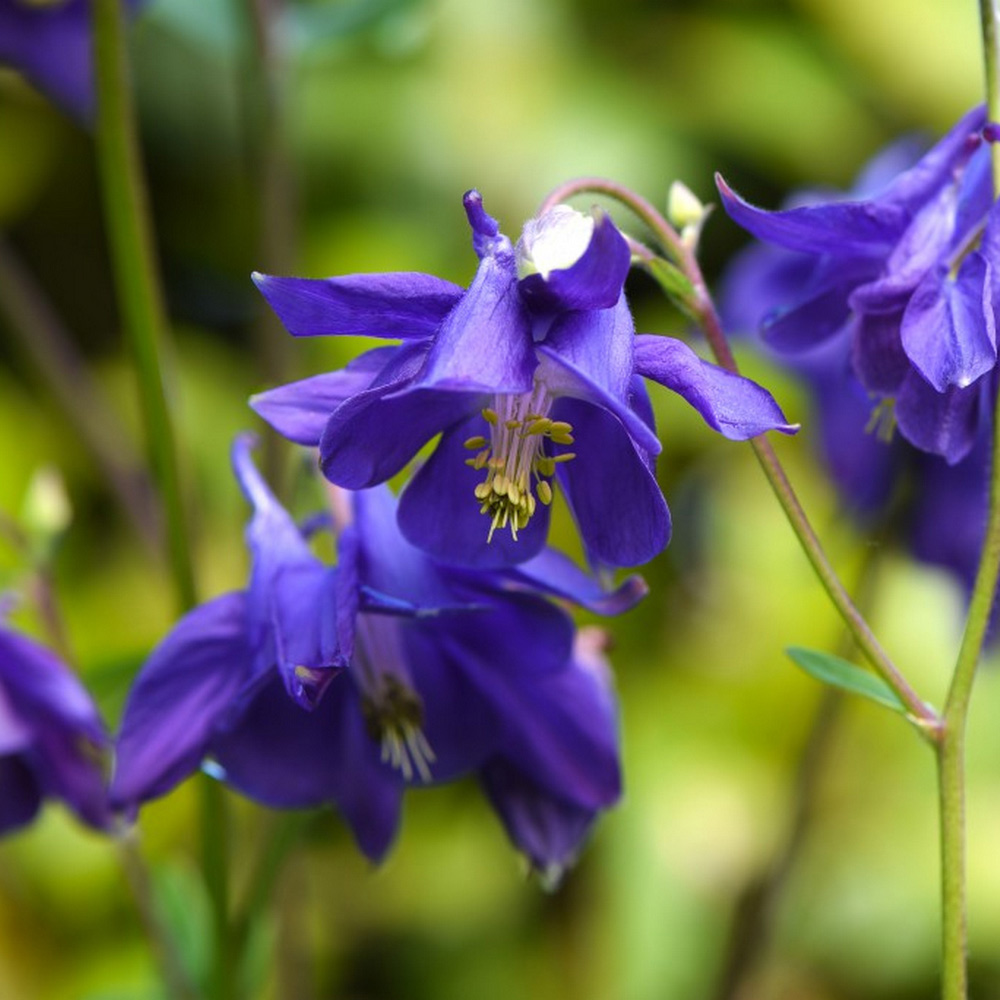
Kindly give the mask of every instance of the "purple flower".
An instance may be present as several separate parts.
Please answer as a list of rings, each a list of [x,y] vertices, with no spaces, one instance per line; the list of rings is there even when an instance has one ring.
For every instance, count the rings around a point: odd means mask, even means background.
[[[44,93],[79,120],[86,121],[93,115],[94,94],[89,0],[0,0],[0,64],[7,64],[19,70]],[[135,8],[143,0],[126,0],[127,6]]]
[[[986,116],[975,108],[919,160],[880,185],[877,191],[769,212],[749,206],[719,178],[723,203],[732,218],[761,239],[802,255],[798,282],[764,321],[764,338],[778,350],[804,351],[850,328],[851,367],[865,389],[879,398],[892,400],[895,419],[903,436],[917,447],[956,463],[971,451],[988,408],[984,394],[997,361],[996,338],[1000,218],[993,199],[989,148],[980,141]]]
[[[806,424],[816,435],[815,442],[848,513],[882,536],[896,538],[917,560],[949,570],[969,595],[975,578],[985,531],[988,504],[989,426],[980,427],[968,454],[955,463],[918,449],[895,431],[892,399],[875,400],[860,381],[853,366],[855,328],[847,323],[817,344],[790,353],[771,348],[768,353],[800,377],[810,392],[813,416]],[[777,247],[754,244],[735,259],[725,275],[719,301],[726,327],[738,332],[762,328],[767,345],[769,324],[782,321],[787,303],[792,302],[819,266],[813,258]],[[854,189],[860,195],[917,157],[910,142],[892,147],[868,167]],[[993,373],[982,377],[984,394],[990,395],[997,376]],[[807,193],[795,195],[796,204],[806,204],[815,198]]]
[[[606,215],[585,216],[562,205],[527,224],[516,249],[484,210],[478,191],[463,199],[480,265],[469,289],[420,273],[369,274],[317,280],[254,275],[256,283],[292,335],[362,335],[401,340],[398,345],[368,351],[343,370],[263,393],[251,401],[257,412],[291,440],[320,447],[321,468],[331,481],[348,489],[365,489],[396,475],[438,433],[441,441],[406,486],[399,508],[400,529],[414,545],[447,562],[484,567],[505,566],[532,558],[545,544],[554,482],[559,484],[579,527],[588,557],[594,565],[633,566],[654,557],[668,542],[671,517],[653,474],[659,446],[643,375],[681,394],[713,428],[731,439],[744,439],[771,429],[791,430],[771,396],[755,384],[702,361],[678,339],[636,335],[622,289],[630,261],[629,246]]]
[[[82,821],[96,828],[107,827],[109,819],[101,759],[109,743],[101,720],[86,691],[69,668],[45,647],[0,623],[0,825],[2,834],[31,823],[44,798],[56,798],[67,804]]]
[[[575,649],[572,621],[542,591],[604,611],[623,610],[645,591],[635,577],[610,594],[563,557],[549,551],[505,574],[439,566],[399,535],[394,499],[385,486],[349,497],[350,519],[339,531],[337,567],[325,567],[253,467],[245,437],[233,449],[237,476],[255,511],[248,534],[254,564],[248,590],[216,598],[185,616],[152,655],[138,677],[125,708],[111,793],[114,804],[127,809],[167,791],[208,759],[231,786],[264,804],[288,809],[334,803],[368,856],[379,860],[389,848],[399,823],[402,794],[408,785],[448,781],[469,773],[478,774],[515,843],[539,869],[549,871],[569,863],[596,814],[616,802],[620,786],[615,702],[607,674],[587,647]]]

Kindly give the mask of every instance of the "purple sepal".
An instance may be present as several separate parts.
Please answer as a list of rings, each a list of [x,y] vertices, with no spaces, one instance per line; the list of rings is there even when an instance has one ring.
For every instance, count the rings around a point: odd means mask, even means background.
[[[398,272],[349,275],[323,279],[311,279],[265,275],[254,271],[253,280],[284,326],[295,336],[364,336],[405,340],[431,337],[463,295],[463,289],[443,279],[417,272]]]
[[[638,373],[659,383],[679,394],[696,409],[708,425],[731,440],[745,440],[771,430],[776,430],[786,434],[795,433],[799,425],[789,424],[771,394],[754,382],[702,360],[684,343],[673,338],[651,335],[638,335],[635,344],[636,369]]]

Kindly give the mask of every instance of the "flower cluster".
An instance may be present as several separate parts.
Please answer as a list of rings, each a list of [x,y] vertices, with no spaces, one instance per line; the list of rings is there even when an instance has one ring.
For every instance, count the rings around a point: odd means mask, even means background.
[[[500,573],[445,567],[410,545],[398,532],[394,499],[386,487],[335,496],[338,508],[327,520],[337,531],[338,563],[328,567],[312,552],[307,534],[280,505],[251,462],[247,437],[234,445],[235,472],[254,513],[246,537],[253,557],[249,588],[214,599],[186,615],[153,654],[137,679],[125,709],[110,797],[117,808],[129,810],[165,792],[209,760],[228,784],[266,805],[287,808],[334,804],[350,826],[361,849],[372,859],[382,858],[397,832],[402,795],[407,787],[475,773],[514,841],[537,869],[553,876],[572,860],[595,815],[615,802],[620,790],[616,706],[599,640],[592,631],[574,635],[572,621],[548,596],[561,597],[606,613],[624,610],[645,593],[638,577],[607,593],[563,556],[548,550],[515,569]]]
[[[948,569],[971,593],[984,534],[988,499],[988,408],[978,411],[996,376],[990,368],[964,387],[945,390],[943,407],[921,407],[921,395],[937,391],[924,380],[919,388],[917,361],[900,357],[910,344],[917,359],[927,357],[918,350],[948,340],[928,319],[920,300],[877,321],[862,311],[874,301],[872,289],[895,274],[896,287],[902,292],[903,251],[898,248],[883,262],[884,275],[872,260],[867,284],[852,290],[862,267],[844,273],[846,285],[836,287],[835,252],[818,256],[776,246],[756,243],[734,260],[724,279],[720,305],[727,327],[735,331],[759,330],[770,353],[799,375],[810,391],[818,446],[847,510],[868,526],[898,533],[906,546],[919,560]],[[917,178],[932,174],[939,159],[954,163],[955,174],[938,198],[958,199],[964,213],[962,220],[941,214],[940,202],[930,211],[943,231],[950,225],[991,276],[997,260],[985,235],[988,228],[988,149],[964,139],[980,117],[974,112],[945,141],[922,158],[917,144],[908,138],[889,147],[865,167],[848,196],[805,191],[792,196],[790,207],[768,218],[779,227],[794,219],[814,226],[825,216],[835,218],[835,207],[885,206],[892,190],[915,189]],[[994,322],[993,304],[983,289],[968,291],[972,266],[957,260],[958,270],[941,290],[943,310],[949,295],[979,296],[981,313],[964,317],[988,334]],[[890,383],[871,379],[872,372],[880,370],[879,352],[900,368],[909,365],[897,398],[881,394]],[[971,409],[969,425],[948,423],[951,404]],[[959,345],[965,328],[961,311],[953,310],[952,343]],[[728,206],[736,214],[750,212],[756,220],[767,215],[731,199]],[[930,436],[918,433],[925,422],[941,418],[942,422]],[[899,243],[923,252],[933,249],[909,237]],[[923,451],[929,439],[946,447]],[[926,289],[933,280],[933,269],[921,279]],[[907,280],[914,283],[919,276],[912,270]],[[882,339],[871,337],[877,326]]]
[[[994,138],[982,109],[974,109],[921,158],[889,178],[882,162],[857,197],[817,201],[770,213],[747,204],[719,178],[719,188],[729,216],[759,238],[800,256],[784,260],[782,281],[794,274],[795,285],[764,321],[764,339],[779,351],[800,352],[845,335],[851,371],[911,444],[955,464],[971,453],[988,415],[997,359],[996,343],[1000,217],[993,197],[989,147],[982,140]]]
[[[319,446],[323,472],[335,485],[362,490],[395,476],[435,435],[442,435],[433,453],[409,481],[400,500],[401,531],[415,545],[442,560],[461,565],[502,567],[530,559],[544,547],[554,486],[558,484],[574,516],[592,565],[632,567],[653,558],[670,540],[670,515],[653,473],[659,446],[644,377],[681,394],[717,432],[739,441],[770,430],[793,431],[770,395],[756,384],[700,360],[681,340],[637,334],[622,290],[630,261],[629,245],[606,215],[586,216],[562,205],[527,223],[516,248],[485,211],[478,191],[469,191],[463,199],[480,265],[468,290],[420,272],[355,275],[320,280],[254,275],[259,288],[293,336],[359,335],[400,340],[400,344],[367,351],[346,368],[257,395],[251,405],[278,431],[300,444]]]

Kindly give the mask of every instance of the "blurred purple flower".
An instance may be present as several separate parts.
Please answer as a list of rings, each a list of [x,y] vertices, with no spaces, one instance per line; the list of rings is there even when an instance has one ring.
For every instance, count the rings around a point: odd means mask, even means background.
[[[915,446],[956,463],[969,453],[987,416],[986,392],[997,360],[996,327],[1000,265],[1000,215],[993,200],[989,148],[981,142],[985,119],[982,109],[974,109],[918,161],[889,178],[885,172],[855,195],[768,212],[749,205],[718,178],[724,205],[732,218],[760,239],[803,255],[794,265],[798,280],[764,320],[763,338],[778,351],[806,351],[850,328],[850,366],[865,389],[879,398],[892,400],[893,414],[903,436]]]
[[[92,117],[95,97],[92,69],[92,45],[90,33],[90,0],[0,0],[0,64],[7,64],[19,70],[40,90],[80,121],[88,121]],[[133,9],[146,0],[125,0],[126,7]]]
[[[350,521],[339,530],[337,567],[326,567],[308,551],[306,539],[271,493],[250,460],[245,437],[233,449],[237,476],[255,511],[248,534],[254,564],[248,591],[221,596],[186,615],[152,655],[137,679],[125,708],[111,793],[114,804],[127,809],[167,791],[208,759],[231,786],[268,806],[298,808],[333,803],[341,811],[363,852],[376,861],[386,853],[398,828],[402,795],[407,785],[448,781],[467,773],[478,774],[517,846],[544,872],[568,865],[595,816],[618,800],[620,785],[615,702],[607,673],[588,646],[575,651],[572,621],[540,591],[612,613],[630,606],[645,592],[638,577],[607,593],[565,558],[549,551],[505,574],[441,567],[402,538],[396,524],[395,502],[386,486],[352,495]]]
[[[66,664],[44,646],[0,623],[0,824],[2,834],[31,823],[45,798],[62,799],[82,821],[96,828],[107,828],[110,819],[101,760],[109,744],[102,722],[87,692]]]
[[[352,489],[368,488],[395,475],[439,432],[441,441],[405,488],[398,511],[402,532],[412,543],[448,563],[485,567],[505,566],[529,559],[546,544],[553,481],[558,482],[577,521],[589,560],[596,565],[635,566],[658,554],[670,539],[670,515],[653,473],[659,447],[643,375],[681,394],[719,433],[739,441],[772,429],[792,431],[772,398],[763,388],[701,360],[678,339],[637,335],[622,290],[630,262],[629,246],[606,215],[586,216],[562,205],[527,223],[516,249],[484,210],[479,192],[469,191],[463,199],[480,265],[469,289],[420,273],[367,274],[319,280],[254,275],[259,288],[292,335],[361,335],[402,340],[398,346],[372,349],[345,369],[266,392],[252,399],[252,406],[281,433],[302,444],[319,445],[323,472],[335,484]]]
[[[846,322],[816,343],[790,351],[770,345],[772,327],[777,324],[798,344],[808,341],[809,312],[797,316],[793,303],[827,265],[815,258],[778,247],[756,244],[736,256],[723,278],[719,301],[724,324],[735,333],[761,330],[769,355],[799,376],[808,388],[814,417],[805,423],[817,434],[816,443],[847,510],[866,525],[895,536],[919,561],[946,569],[956,577],[967,594],[971,592],[983,542],[988,506],[989,436],[986,423],[979,427],[967,454],[955,463],[917,448],[894,432],[894,409],[891,397],[880,400],[864,387],[853,365],[857,352],[855,323]],[[915,142],[908,138],[888,148],[865,168],[849,195],[824,192],[821,199],[827,203],[867,197],[920,159]],[[821,200],[816,192],[800,192],[790,200],[798,207]],[[981,392],[990,398],[996,378],[995,371],[983,376]],[[796,334],[796,323],[805,324]]]

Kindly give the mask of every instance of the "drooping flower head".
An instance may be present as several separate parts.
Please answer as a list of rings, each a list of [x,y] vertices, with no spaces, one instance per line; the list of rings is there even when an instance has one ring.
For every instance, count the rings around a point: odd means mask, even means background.
[[[102,763],[109,741],[93,702],[68,666],[47,648],[0,622],[0,833],[6,833],[29,824],[45,799],[61,799],[86,825],[104,829],[110,821]]]
[[[79,120],[86,121],[92,117],[95,97],[92,64],[92,43],[90,29],[90,0],[0,0],[0,64],[7,64],[19,70],[45,94]],[[145,0],[125,0],[127,6],[133,9]]]
[[[974,109],[918,161],[855,196],[797,205],[781,211],[767,212],[749,205],[718,179],[724,205],[732,218],[762,240],[800,255],[798,285],[764,322],[764,337],[775,349],[792,352],[807,350],[849,328],[851,368],[863,387],[878,400],[885,400],[902,435],[915,446],[955,464],[971,451],[990,409],[986,401],[997,359],[996,333],[1000,259],[1000,214],[993,199],[989,147],[982,142],[985,120],[982,109]]]
[[[858,327],[847,320],[837,329],[825,329],[818,342],[812,342],[817,314],[809,303],[817,275],[828,275],[825,261],[777,246],[754,244],[733,260],[724,278],[719,301],[725,324],[735,334],[759,329],[767,352],[801,378],[812,397],[807,433],[819,450],[846,510],[869,529],[896,539],[919,561],[949,570],[969,595],[973,585],[985,531],[988,501],[989,426],[979,426],[968,454],[953,462],[918,448],[896,431],[894,400],[870,391],[863,383],[856,367]],[[865,199],[920,161],[920,149],[910,138],[888,148],[864,168],[850,195],[799,191],[789,200],[794,207]],[[980,390],[991,395],[996,373],[984,374]],[[831,300],[816,307],[841,309],[844,303]]]
[[[330,481],[350,489],[366,489],[395,475],[438,433],[442,436],[432,455],[417,471],[402,494],[399,516],[402,532],[416,546],[454,564],[501,567],[530,559],[544,547],[554,486],[559,485],[579,527],[588,557],[596,565],[625,566],[646,562],[666,545],[670,532],[670,515],[653,473],[659,447],[643,375],[683,395],[715,430],[739,440],[773,429],[791,430],[769,393],[753,383],[701,361],[684,343],[667,337],[637,336],[622,289],[631,258],[627,243],[606,214],[587,216],[562,205],[529,222],[515,248],[484,209],[479,193],[471,190],[463,199],[480,265],[468,290],[419,272],[357,275],[319,280],[254,275],[259,288],[292,334],[301,336],[357,334],[401,340],[400,345],[368,351],[345,369],[255,396],[252,406],[281,433],[302,444],[320,445],[321,467]]]
[[[407,786],[478,774],[516,844],[543,870],[569,863],[594,817],[617,800],[620,785],[615,704],[607,673],[596,666],[592,645],[575,646],[571,620],[542,592],[578,601],[596,610],[617,611],[635,602],[644,590],[635,578],[609,594],[562,556],[550,552],[503,574],[440,566],[400,536],[394,500],[385,486],[349,497],[350,522],[340,525],[337,567],[324,566],[252,465],[246,438],[233,449],[237,476],[255,511],[248,532],[254,563],[249,590],[216,598],[185,616],[148,660],[128,699],[119,740],[111,798],[124,809],[166,792],[208,759],[231,786],[266,805],[295,808],[331,803],[340,810],[365,854],[377,860],[388,850],[398,826],[401,798]]]

